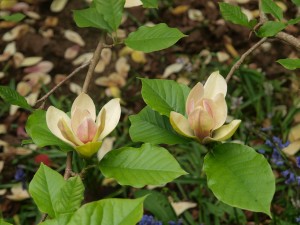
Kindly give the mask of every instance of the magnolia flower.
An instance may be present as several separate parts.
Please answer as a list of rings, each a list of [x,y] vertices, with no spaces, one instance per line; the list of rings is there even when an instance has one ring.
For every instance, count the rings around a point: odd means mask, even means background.
[[[227,125],[224,125],[227,115],[227,105],[225,99],[227,88],[227,84],[224,78],[223,78],[218,71],[211,74],[204,86],[200,82],[195,85],[188,95],[186,103],[186,113],[188,118],[176,112],[172,111],[170,115],[170,121],[173,128],[180,134],[187,137],[196,139],[201,143],[207,143],[213,141],[224,141],[232,136],[238,127],[241,121],[239,120],[234,120]]]
[[[99,150],[102,144],[102,140],[116,127],[120,119],[121,109],[119,99],[111,99],[101,110],[96,118],[96,111],[95,106],[91,98],[86,93],[81,93],[72,104],[70,117],[62,111],[52,106],[49,107],[46,114],[46,119],[47,125],[51,132],[60,139],[72,146],[82,157],[90,157]]]

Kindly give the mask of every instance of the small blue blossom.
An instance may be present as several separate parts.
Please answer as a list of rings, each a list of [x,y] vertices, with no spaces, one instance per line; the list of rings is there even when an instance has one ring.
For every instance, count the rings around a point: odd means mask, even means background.
[[[282,176],[284,176],[286,178],[289,176],[290,172],[289,170],[284,170],[286,171],[281,172]]]
[[[24,180],[26,176],[25,172],[24,171],[21,167],[18,167],[15,173],[14,178],[16,181],[24,181]]]
[[[149,215],[143,215],[142,219],[141,220],[138,225],[162,225],[164,224],[160,221],[156,221],[153,216]]]
[[[258,149],[257,151],[261,154],[265,154],[266,151],[263,149]]]
[[[273,148],[274,146],[272,142],[268,139],[265,141],[265,145],[267,145],[269,147]]]
[[[285,148],[286,147],[291,143],[288,141],[285,143],[283,143],[281,139],[279,137],[273,136],[272,139],[275,144],[277,144],[277,146],[281,149]]]
[[[298,186],[300,186],[300,176],[297,176],[296,179]]]
[[[182,220],[180,220],[176,222],[174,221],[169,221],[168,224],[171,225],[183,225],[183,224]]]
[[[299,169],[300,167],[300,156],[296,157],[296,164]]]
[[[281,166],[285,163],[284,162],[280,153],[276,148],[273,148],[272,159],[271,159],[273,163],[277,165],[277,166]]]

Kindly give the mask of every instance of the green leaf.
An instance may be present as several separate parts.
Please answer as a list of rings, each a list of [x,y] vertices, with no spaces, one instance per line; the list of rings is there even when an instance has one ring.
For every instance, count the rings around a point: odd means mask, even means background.
[[[250,27],[250,25],[247,16],[242,12],[240,7],[226,3],[224,3],[220,2],[219,5],[222,16],[225,20],[232,22],[232,23],[248,27]]]
[[[171,111],[175,111],[184,115],[185,115],[185,105],[186,99],[190,91],[189,87],[185,85],[179,84],[176,82],[171,80],[149,79],[142,79],[142,96],[147,105],[151,107],[154,110],[165,116],[169,117]]]
[[[292,19],[287,22],[287,25],[292,25],[296,24],[300,22],[300,17],[299,17]]]
[[[285,24],[281,22],[271,21],[267,21],[260,27],[257,33],[258,36],[261,37],[270,37],[274,36],[279,32],[285,28],[286,26]]]
[[[2,219],[0,217],[0,225],[13,225],[13,224],[6,222]]]
[[[292,0],[292,1],[296,6],[300,6],[300,0]]]
[[[24,14],[20,13],[13,13],[15,14],[7,15],[3,15],[2,18],[7,21],[16,22],[18,22],[22,20],[26,17]]]
[[[56,201],[54,205],[54,211],[58,214],[56,215],[67,214],[71,214],[75,212],[76,210],[80,208],[83,198],[84,186],[79,176],[75,176],[77,177],[72,177],[68,179],[64,185],[65,186],[62,186],[60,191],[57,196]]]
[[[182,33],[182,32],[175,28],[171,28],[166,25],[167,24],[162,23],[151,27],[145,26],[141,26],[137,31],[130,33],[128,37],[125,39],[124,43],[129,47],[135,50],[142,51],[147,53],[164,49],[169,47],[176,43],[181,38],[187,36]]]
[[[272,0],[262,0],[262,11],[265,13],[269,13],[271,14],[280,21],[282,20],[283,16],[283,12],[281,8]]]
[[[67,225],[130,225],[137,224],[142,217],[143,213],[143,202],[145,198],[139,198],[134,200],[128,199],[106,199],[90,203],[84,205],[76,212]]]
[[[280,59],[275,62],[277,62],[281,64],[281,65],[287,69],[292,70],[294,70],[300,68],[300,59],[290,59],[286,58],[288,59]]]
[[[146,8],[158,8],[158,0],[141,0],[143,4],[143,7]]]
[[[53,218],[56,216],[54,208],[55,208],[54,204],[56,203],[57,195],[62,187],[63,187],[66,181],[63,179],[62,175],[43,164],[41,164],[39,168],[29,185],[29,192],[41,212],[49,214],[49,216]]]
[[[96,7],[96,9],[99,14],[103,15],[104,20],[108,23],[111,28],[115,31],[117,30],[121,22],[123,11],[125,3],[125,0],[94,0]]]
[[[126,147],[116,150],[110,151],[100,162],[100,169],[104,176],[110,178],[116,179],[119,184],[124,185],[129,185],[135,187],[142,187],[146,185],[161,185],[171,181],[180,176],[187,173],[183,170],[182,170],[179,164],[169,152],[165,149],[161,147],[150,145],[152,144],[143,144],[140,148]]]
[[[253,149],[247,146],[233,143],[226,143],[224,144],[218,145],[209,153],[205,156],[204,163],[204,170],[207,174],[208,186],[219,200],[229,205],[257,212],[263,212],[271,216],[270,210],[270,206],[275,190],[275,178],[271,168],[264,156],[258,153]]]
[[[135,198],[136,197],[140,197],[148,195],[144,202],[144,208],[152,214],[157,218],[157,220],[161,221],[167,224],[170,221],[176,221],[177,219],[176,215],[172,207],[169,202],[168,198],[163,194],[157,191],[151,190],[139,190],[134,193]]]
[[[112,29],[105,20],[104,21],[103,15],[99,14],[96,9],[91,7],[92,8],[89,8],[81,10],[74,10],[73,13],[74,20],[75,22],[78,27],[92,27],[100,29],[103,29],[111,33]]]
[[[70,218],[73,214],[66,214],[68,215],[64,214],[66,215],[61,215],[54,219],[43,221],[45,222],[38,224],[41,225],[60,225],[67,224],[69,222]]]
[[[184,138],[180,136],[175,132],[170,124],[168,117],[161,115],[157,112],[152,110],[148,105],[143,110],[136,115],[133,115],[129,117],[131,124],[129,131],[130,136],[133,142],[147,142],[153,144],[177,144],[189,142],[189,140]]]
[[[27,103],[26,99],[22,96],[16,91],[6,86],[0,86],[0,97],[6,102],[10,103],[10,104],[19,106],[22,108],[32,111],[32,107]]]
[[[30,115],[27,121],[25,129],[29,136],[31,137],[35,144],[41,147],[52,145],[58,146],[61,150],[65,151],[69,151],[73,149],[71,146],[66,143],[62,141],[53,134],[51,132],[48,127],[46,123],[46,112],[43,110],[37,110],[32,114]]]

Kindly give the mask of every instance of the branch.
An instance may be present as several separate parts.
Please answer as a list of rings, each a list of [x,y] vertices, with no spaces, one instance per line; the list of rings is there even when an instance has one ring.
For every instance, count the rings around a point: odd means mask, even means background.
[[[288,34],[284,32],[280,32],[276,34],[275,37],[280,40],[287,43],[296,48],[300,51],[300,40],[295,37],[292,35]]]
[[[265,38],[263,38],[249,49],[244,53],[238,61],[237,60],[233,66],[232,66],[230,71],[226,77],[226,82],[228,83],[229,79],[230,80],[234,73],[240,66],[244,61],[246,57],[250,54],[262,44],[267,40],[266,36]]]
[[[45,101],[51,94],[63,84],[77,73],[86,67],[92,62],[90,61],[88,61],[77,68],[72,72],[64,79],[54,87],[46,94],[38,100],[37,101],[35,105],[36,105],[41,102]]]
[[[73,151],[69,151],[67,154],[66,165],[64,176],[65,181],[66,180],[71,176],[72,172],[72,163]]]

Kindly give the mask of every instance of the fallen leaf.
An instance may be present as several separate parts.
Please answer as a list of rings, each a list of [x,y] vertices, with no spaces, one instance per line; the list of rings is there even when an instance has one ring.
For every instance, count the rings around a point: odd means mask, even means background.
[[[131,57],[134,62],[143,64],[146,63],[147,60],[146,59],[145,53],[141,51],[134,51],[131,53]]]
[[[44,25],[47,27],[55,27],[57,26],[59,19],[58,21],[58,17],[51,16],[47,16],[44,22]]]
[[[57,74],[56,76],[55,74],[54,82],[56,85],[63,81],[67,76],[63,74]]]
[[[24,58],[21,64],[20,63],[20,67],[25,67],[32,66],[38,63],[42,60],[42,57],[36,56],[34,57],[30,57]]]
[[[190,84],[190,80],[188,78],[184,77],[178,77],[178,79],[176,81],[181,84],[188,85]]]
[[[64,35],[65,38],[70,41],[79,45],[80,46],[85,46],[85,43],[81,36],[76,32],[71,30],[65,30]]]
[[[185,201],[179,202],[172,202],[174,201],[169,199],[170,201],[170,203],[176,214],[178,216],[184,212],[185,211],[191,208],[193,208],[197,206],[197,204],[192,202],[183,202]]]
[[[48,61],[41,61],[43,62],[39,62],[37,65],[30,67],[25,68],[24,71],[26,73],[47,73],[51,71],[53,69],[54,65],[52,62]]]
[[[57,13],[57,12],[61,12],[65,7],[68,1],[69,0],[53,0],[51,4],[50,9],[51,11]]]
[[[24,81],[20,81],[17,85],[16,90],[19,94],[23,96],[27,96],[30,92],[32,87],[29,83]]]
[[[36,104],[39,94],[39,92],[35,92],[30,94],[26,97],[25,98],[27,101],[29,105],[34,106]]]
[[[4,161],[0,161],[0,175],[4,167]]]
[[[104,48],[101,53],[101,57],[105,64],[106,65],[108,65],[110,63],[112,55],[112,50],[109,48]]]
[[[202,11],[201,11],[197,9],[189,9],[188,12],[188,18],[191,20],[195,21],[200,22],[204,21],[204,17]]]
[[[217,57],[219,62],[221,63],[227,61],[230,57],[226,52],[220,51],[218,52],[217,53]]]
[[[300,140],[296,140],[298,141],[291,142],[287,147],[282,150],[287,156],[294,156],[300,149]]]
[[[11,195],[7,195],[6,198],[7,198],[14,201],[20,201],[30,198],[30,196],[27,190],[25,189],[23,189],[23,185],[20,181],[20,183],[15,184],[11,189],[12,194]]]
[[[66,50],[64,54],[64,58],[67,59],[73,59],[78,55],[80,48],[80,46],[78,45],[74,45],[70,47],[66,49]]]
[[[212,55],[210,51],[206,49],[202,50],[199,54],[199,55],[202,59],[203,57],[203,63],[206,65],[210,63],[212,58]]]
[[[108,97],[121,98],[121,91],[119,87],[115,86],[112,86],[108,87],[105,91],[105,92]]]
[[[172,64],[166,67],[162,76],[162,78],[166,78],[170,76],[172,74],[177,73],[182,70],[182,69],[184,65],[185,64],[179,63],[176,63]]]
[[[171,8],[171,13],[174,15],[179,15],[183,14],[188,10],[190,6],[188,5],[180,5],[176,7],[172,9]]]
[[[15,4],[11,9],[11,11],[16,12],[25,12],[29,10],[29,6],[28,3],[23,2],[19,2]]]
[[[19,25],[15,27],[11,30],[7,32],[3,35],[2,40],[7,42],[15,40],[19,38],[25,34],[29,31],[29,26],[26,24],[23,24]]]
[[[102,144],[100,149],[98,150],[97,155],[98,161],[100,161],[108,152],[112,150],[113,144],[116,139],[115,137],[108,137],[106,138],[105,138]]]
[[[20,147],[16,147],[18,148],[13,148],[13,152],[15,155],[19,155],[23,156],[27,155],[32,154],[32,150],[26,148]]]
[[[292,142],[299,140],[300,140],[300,124],[295,125],[297,126],[292,127],[289,133],[288,138],[289,141]]]
[[[106,65],[103,59],[100,59],[95,68],[95,72],[98,73],[102,73],[105,69]]]
[[[120,57],[125,56],[131,54],[134,50],[130,48],[127,46],[123,47],[119,52],[119,55]]]
[[[130,65],[128,63],[126,58],[124,57],[120,57],[117,61],[115,65],[115,68],[118,74],[124,77],[127,77],[128,73],[130,69]]]
[[[27,11],[23,13],[28,16],[28,17],[32,19],[37,20],[41,19],[41,17],[38,13],[31,11]]]
[[[125,2],[125,6],[123,7],[127,8],[139,6],[143,4],[140,0],[126,0]]]
[[[4,50],[2,55],[0,55],[0,62],[8,60],[10,57],[16,53],[16,46],[15,42],[10,42],[12,43],[7,44]]]
[[[77,84],[73,82],[71,82],[69,86],[69,87],[71,91],[72,92],[78,95],[82,92],[82,87]]]
[[[91,52],[89,53],[85,53],[77,57],[72,63],[74,66],[82,65],[82,64],[86,63],[92,59],[93,55],[93,53]]]
[[[21,64],[24,59],[25,58],[23,54],[19,52],[16,52],[13,56],[13,60],[15,67],[18,67],[16,68],[20,67]]]
[[[3,196],[7,191],[7,189],[0,189],[0,196]]]
[[[105,186],[112,186],[113,187],[118,185],[116,184],[118,184],[114,178],[104,178],[102,182],[102,185]]]
[[[46,85],[50,83],[51,81],[51,76],[48,74],[37,72],[39,73],[31,73],[24,76],[22,80],[27,82],[31,87],[31,92],[34,92],[39,91],[42,85]]]

